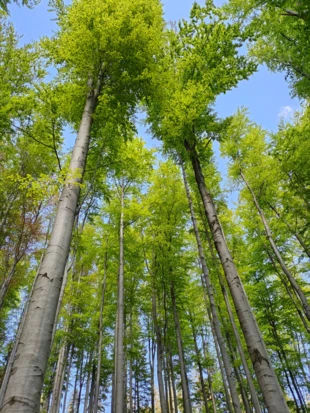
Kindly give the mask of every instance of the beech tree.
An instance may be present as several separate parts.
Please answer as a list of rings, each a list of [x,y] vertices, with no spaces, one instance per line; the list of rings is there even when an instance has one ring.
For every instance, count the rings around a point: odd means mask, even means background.
[[[244,108],[225,119],[219,119],[213,108],[217,98],[250,77],[264,61],[272,70],[286,70],[294,94],[307,98],[307,67],[308,6],[285,0],[276,3],[232,0],[220,9],[208,0],[204,6],[194,3],[188,19],[166,27],[158,0],[85,1],[75,0],[69,6],[58,0],[50,4],[56,16],[59,31],[32,44],[19,47],[19,37],[3,15],[0,24],[0,172],[0,353],[0,412],[93,413],[103,412],[228,413],[308,412],[310,366],[309,355],[309,154],[309,105],[307,100],[289,121],[281,120],[277,132],[266,131],[251,120]],[[146,142],[136,133],[144,116],[148,127]],[[68,134],[78,134],[72,153],[68,145]],[[228,165],[218,170],[219,148]],[[161,141],[153,150],[150,135]],[[231,189],[238,195],[232,207]],[[223,172],[230,178],[222,181]]]

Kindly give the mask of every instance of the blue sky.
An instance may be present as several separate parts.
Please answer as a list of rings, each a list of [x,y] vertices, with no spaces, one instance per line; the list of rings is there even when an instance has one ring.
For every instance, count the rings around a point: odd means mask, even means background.
[[[290,98],[289,89],[284,74],[278,73],[272,73],[262,66],[249,80],[240,82],[237,88],[218,98],[216,106],[216,110],[221,117],[232,115],[240,106],[244,106],[249,109],[250,117],[264,128],[270,130],[276,130],[281,114],[288,119],[292,114],[293,110],[298,109],[299,105],[299,100]],[[48,1],[44,0],[32,10],[23,7],[19,7],[15,5],[10,6],[10,19],[14,23],[16,30],[22,36],[21,43],[29,42],[45,35],[50,36],[56,27],[53,14],[48,11]],[[163,0],[164,10],[166,21],[176,21],[188,17],[193,0]],[[225,159],[221,159],[217,149],[216,151],[217,162],[225,182],[226,168],[226,163]],[[146,135],[145,129],[139,126],[139,132],[146,140],[150,146],[150,137]],[[67,134],[67,146],[71,146],[74,141],[73,135]],[[224,1],[221,0],[214,0],[218,5]]]

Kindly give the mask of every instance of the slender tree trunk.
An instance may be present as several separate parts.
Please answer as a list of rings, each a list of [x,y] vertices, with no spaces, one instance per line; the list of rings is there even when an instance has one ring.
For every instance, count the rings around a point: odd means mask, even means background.
[[[303,336],[302,335],[301,333],[300,335],[300,341],[302,345],[303,350],[305,359],[306,359],[306,363],[308,368],[308,374],[310,377],[310,361],[308,357],[308,353]]]
[[[169,347],[169,362],[171,374],[171,379],[173,395],[174,407],[174,413],[178,413],[178,404],[176,388],[175,381],[175,376],[174,371],[173,360],[171,350]]]
[[[94,397],[96,382],[96,376],[97,378],[96,371],[96,365],[94,361],[93,363],[92,369],[92,373],[91,386],[89,396],[89,413],[91,413],[93,412],[94,402]]]
[[[246,413],[251,413],[247,395],[244,388],[241,375],[240,374],[238,368],[235,364],[234,361],[236,354],[233,347],[229,330],[226,329],[223,319],[222,314],[221,317],[226,333],[226,340],[228,344],[228,347],[230,351],[232,363],[236,379],[239,385],[239,387],[243,403],[244,409]]]
[[[279,350],[278,351],[278,355],[283,366],[283,369],[288,373],[300,404],[301,410],[302,408],[303,413],[306,413],[306,409],[303,397],[300,391],[299,385],[297,384],[294,376],[291,371],[288,360],[287,359],[286,354],[281,342],[277,329],[275,322],[270,318],[269,322],[272,329],[273,335],[274,337]],[[299,408],[298,402],[295,398],[297,408]],[[289,383],[289,378],[288,381]]]
[[[197,337],[191,314],[190,315],[190,320],[192,331],[196,356],[200,379],[200,383],[205,407],[206,413],[210,413],[210,409],[208,403],[208,399],[206,391],[204,379],[203,374],[203,370],[201,362],[201,358],[200,353],[197,342]]]
[[[169,366],[169,355],[166,348],[166,350],[165,354],[166,354],[165,360],[165,364],[167,373],[167,377],[169,392],[169,408],[171,413],[173,413],[173,403],[172,388],[170,371]]]
[[[84,351],[82,351],[81,362],[81,364],[79,374],[79,388],[77,400],[77,404],[76,411],[79,412],[80,405],[81,401],[81,397],[82,391],[85,375],[83,372],[84,355]]]
[[[80,185],[85,165],[89,145],[92,116],[95,110],[102,83],[100,75],[95,91],[92,87],[92,81],[89,82],[90,91],[87,98],[77,138],[72,155],[69,172],[69,182],[64,188],[58,206],[54,224],[49,243],[42,261],[31,299],[17,350],[17,356],[13,364],[14,374],[10,376],[2,407],[0,411],[4,413],[12,413],[17,411],[25,413],[38,413],[40,408],[40,397],[50,349],[53,328],[66,262],[68,257],[72,234],[76,209],[80,191]],[[72,178],[78,171],[82,172],[80,177]]]
[[[17,265],[23,256],[25,254],[19,254],[15,256],[14,262],[10,271],[7,277],[4,281],[0,289],[0,309],[1,309],[4,303],[4,300],[6,295],[8,291],[16,269]]]
[[[170,406],[171,408],[171,400],[169,392],[169,385],[168,378],[166,361],[166,357],[164,355],[162,362],[163,360],[163,366],[164,378],[165,388],[166,400],[167,406],[166,406],[168,413],[172,412],[171,411]],[[165,338],[164,341],[165,343]]]
[[[62,390],[65,368],[66,370],[66,362],[67,356],[70,350],[70,346],[69,346],[65,343],[63,343],[59,352],[56,371],[55,377],[54,379],[52,404],[51,406],[50,413],[58,413],[59,411],[59,407],[61,399]],[[65,332],[68,332],[68,328],[67,331]]]
[[[177,342],[179,357],[180,369],[182,386],[183,400],[184,413],[191,413],[192,411],[188,381],[185,362],[184,357],[183,344],[182,340],[179,320],[176,302],[175,291],[173,283],[171,286],[171,295],[173,306],[173,310],[175,325]]]
[[[75,350],[74,346],[72,346],[71,355],[70,354],[70,359],[67,371],[67,383],[65,392],[64,397],[63,405],[63,409],[62,413],[65,413],[66,411],[66,407],[68,391],[70,386],[71,366],[72,368],[73,359]]]
[[[97,372],[96,379],[96,383],[94,400],[94,404],[93,413],[97,413],[98,408],[99,396],[100,383],[101,371],[102,349],[103,333],[103,315],[105,299],[106,284],[107,274],[107,252],[105,253],[104,264],[104,278],[101,291],[100,309],[99,324],[99,330],[98,351]]]
[[[7,205],[6,209],[4,213],[0,222],[0,236],[6,224],[7,218],[15,201],[17,197],[19,192],[18,187]],[[1,247],[1,243],[0,245]]]
[[[234,408],[232,405],[230,397],[230,393],[227,385],[227,381],[229,385],[229,382],[228,374],[231,370],[231,374],[230,377],[232,377],[232,371],[227,352],[225,347],[225,351],[224,356],[221,352],[221,350],[218,339],[215,329],[215,324],[210,311],[208,308],[208,314],[211,326],[217,357],[219,364],[222,378],[223,382],[224,392],[227,405],[227,407],[230,413],[234,413]],[[227,373],[226,367],[224,363],[224,359],[228,369]],[[222,339],[223,341],[223,336]]]
[[[222,335],[219,317],[218,316],[214,295],[208,268],[207,266],[204,252],[200,237],[198,226],[194,210],[186,175],[184,164],[181,159],[181,162],[184,182],[191,215],[192,222],[197,244],[200,261],[208,295],[212,317],[214,324],[215,333],[219,344],[227,376],[234,409],[236,413],[241,413],[241,408],[232,369],[227,351],[225,345],[224,339]]]
[[[123,413],[124,399],[124,349],[123,345],[124,329],[124,180],[122,177],[121,194],[121,201],[120,232],[120,237],[119,241],[120,247],[120,260],[119,267],[118,290],[117,315],[116,342],[115,365],[115,413]]]
[[[228,311],[230,321],[236,341],[238,350],[247,380],[251,397],[252,402],[256,413],[262,413],[261,409],[254,384],[252,378],[246,359],[246,357],[241,343],[241,339],[234,318],[230,304],[228,296],[224,283],[221,280],[221,286],[223,294],[225,301],[226,307]]]
[[[132,306],[130,306],[129,324],[130,348],[129,368],[129,413],[133,413],[133,367],[132,352],[133,348],[132,325]]]
[[[55,335],[56,333],[58,320],[61,308],[67,282],[68,278],[68,263],[67,263],[65,268],[62,285],[61,284],[61,289],[58,303],[55,317],[55,321],[53,327],[52,337],[51,342],[51,348],[52,348],[54,340]]]
[[[149,337],[148,342],[149,343],[148,348],[149,363],[150,367],[151,383],[151,409],[152,413],[155,413],[155,392],[154,373],[154,364],[155,359],[154,342],[153,337]]]
[[[245,339],[254,369],[263,395],[266,407],[270,413],[289,413],[280,385],[273,369],[263,340],[238,273],[227,245],[225,237],[217,215],[216,209],[211,196],[206,187],[204,178],[199,160],[198,155],[195,149],[190,147],[186,140],[185,145],[190,157],[195,175],[195,177],[204,207],[206,215],[216,248],[220,258],[227,280],[236,310]]]
[[[212,376],[211,371],[209,367],[207,367],[208,381],[210,392],[212,402],[213,412],[213,413],[217,413],[217,409],[216,404],[215,397],[214,393],[213,388]],[[202,339],[204,355],[205,359],[207,356],[206,347],[206,343],[202,334]],[[224,382],[224,379],[222,369],[221,370],[222,376]]]
[[[246,358],[241,341],[240,335],[234,318],[226,287],[221,273],[217,270],[218,279],[219,279],[222,292],[232,328],[236,341],[238,350],[245,373],[249,387],[252,402],[256,413],[262,413],[260,405],[252,378],[250,370],[248,366]],[[209,229],[205,228],[206,232],[206,236],[207,240],[214,264],[217,269],[217,260],[209,234],[208,230]]]
[[[290,285],[289,285],[287,280],[282,276],[282,273],[279,273],[277,266],[274,259],[272,255],[268,250],[267,245],[266,247],[266,251],[271,262],[275,270],[278,275],[288,294],[305,328],[308,333],[310,333],[310,328],[306,319],[303,312],[300,307],[301,303],[300,302],[296,296],[293,296],[293,294],[290,289]],[[297,303],[296,301],[297,298]]]
[[[267,220],[262,209],[261,208],[254,192],[245,177],[242,171],[240,171],[240,175],[251,194],[255,205],[265,229],[268,240],[272,249],[283,272],[287,277],[289,281],[299,298],[302,304],[304,312],[308,320],[310,321],[310,307],[306,297],[302,290],[289,270],[286,265],[280,252],[275,243]]]
[[[167,406],[165,393],[164,386],[162,370],[163,366],[163,352],[161,335],[160,328],[158,324],[157,316],[156,303],[156,299],[154,286],[153,285],[152,304],[152,309],[155,331],[156,335],[157,349],[157,376],[159,392],[160,399],[161,413],[167,413]]]
[[[91,373],[90,366],[92,360],[93,352],[92,350],[89,355],[88,366],[87,376],[85,393],[84,402],[83,413],[87,413],[88,404],[89,400],[90,384]]]
[[[310,258],[310,250],[302,238],[298,233],[298,232],[294,230],[290,224],[285,220],[274,206],[268,203],[269,207],[274,211],[277,216],[287,227],[293,236],[297,239],[307,256]]]

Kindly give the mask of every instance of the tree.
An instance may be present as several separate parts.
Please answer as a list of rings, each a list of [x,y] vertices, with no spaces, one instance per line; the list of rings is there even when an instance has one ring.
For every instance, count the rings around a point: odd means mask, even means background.
[[[48,247],[43,258],[22,333],[17,353],[20,357],[15,359],[13,368],[16,372],[9,380],[2,411],[7,412],[19,405],[23,406],[24,411],[37,411],[49,353],[51,336],[65,265],[68,257],[74,221],[89,144],[93,115],[100,99],[101,104],[96,111],[104,110],[106,99],[110,99],[127,114],[133,111],[138,100],[146,91],[148,76],[147,71],[154,66],[154,56],[157,52],[159,45],[158,41],[161,37],[162,21],[160,5],[156,2],[150,1],[146,9],[144,1],[132,3],[126,1],[116,4],[108,1],[90,5],[83,2],[76,2],[64,12],[59,15],[61,29],[56,40],[48,45],[52,51],[56,51],[55,59],[63,66],[67,75],[86,83],[87,78],[87,88],[75,81],[75,87],[79,85],[82,95],[87,91],[87,95],[75,146],[73,151],[66,183],[61,195]],[[123,53],[132,48],[132,54],[123,59]],[[89,60],[89,50],[93,58]],[[125,123],[129,119],[125,115]]]

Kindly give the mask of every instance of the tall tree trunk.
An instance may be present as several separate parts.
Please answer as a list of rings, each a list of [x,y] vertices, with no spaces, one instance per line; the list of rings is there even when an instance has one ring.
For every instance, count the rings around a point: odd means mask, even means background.
[[[167,369],[166,358],[164,354],[163,361],[163,366],[164,378],[165,388],[166,400],[167,406],[166,406],[168,413],[172,412],[171,411],[171,395],[169,392],[170,388],[168,378],[168,374]],[[164,341],[165,343],[165,338]],[[164,353],[165,355],[165,350]]]
[[[261,208],[254,192],[249,183],[245,177],[242,171],[240,171],[240,175],[249,191],[252,195],[253,201],[258,212],[265,229],[267,238],[273,251],[280,266],[283,272],[287,277],[289,281],[299,298],[302,304],[304,312],[308,320],[310,321],[310,306],[305,295],[293,276],[287,267],[279,250],[275,243],[267,220],[262,209]]]
[[[51,348],[52,348],[54,340],[55,335],[56,333],[58,320],[61,308],[67,282],[68,278],[68,263],[67,261],[65,269],[59,298],[56,312],[54,326],[53,324],[53,329],[51,341]]]
[[[234,408],[232,405],[230,397],[230,393],[227,384],[227,381],[229,385],[229,377],[232,378],[232,370],[229,359],[228,354],[224,346],[224,357],[220,347],[219,342],[215,328],[215,324],[210,311],[208,308],[208,313],[214,342],[218,361],[219,363],[221,374],[223,382],[224,391],[227,407],[230,413],[234,413]],[[225,364],[223,363],[225,359]],[[226,365],[228,370],[226,370]],[[230,371],[230,376],[228,375]],[[223,343],[223,336],[222,339]],[[234,385],[235,387],[235,382]]]
[[[211,372],[210,367],[207,367],[208,381],[210,392],[212,402],[213,412],[213,413],[217,413],[217,409],[216,404],[215,397],[213,389],[212,375]],[[202,339],[204,356],[205,358],[207,357],[207,353],[206,348],[207,345],[204,339],[204,337],[202,334]],[[222,376],[223,378],[223,373],[221,369]],[[224,381],[224,378],[223,379]]]
[[[151,413],[155,413],[155,392],[154,373],[155,349],[153,337],[152,336],[148,338],[148,352],[150,369],[151,381]],[[150,325],[149,328],[150,330]]]
[[[191,413],[192,411],[188,381],[185,362],[184,358],[184,354],[182,338],[181,334],[179,318],[177,308],[176,302],[175,289],[173,284],[171,284],[171,295],[173,307],[173,311],[175,324],[177,343],[179,358],[181,378],[183,398],[184,413]]]
[[[166,396],[165,394],[163,378],[163,351],[161,334],[160,327],[158,324],[156,303],[155,289],[153,285],[152,304],[152,309],[155,331],[156,335],[157,351],[157,378],[159,391],[161,411],[163,413],[168,413],[167,410]]]
[[[65,343],[63,343],[59,352],[58,358],[55,378],[54,379],[52,404],[51,406],[50,413],[58,413],[61,399],[62,389],[64,377],[66,366],[67,355],[69,354],[70,348],[70,344],[69,346]],[[68,332],[68,328],[67,331],[65,332]]]
[[[236,341],[238,350],[245,373],[249,387],[252,402],[256,413],[262,413],[260,405],[252,378],[250,370],[248,366],[246,358],[241,341],[240,335],[234,318],[233,313],[229,299],[228,294],[222,275],[219,270],[217,272],[217,273],[221,288],[229,318]],[[217,260],[212,243],[210,238],[208,229],[205,226],[206,236],[210,252],[215,266],[218,269],[218,265]]]
[[[269,203],[268,202],[269,207],[273,210],[279,219],[283,221],[293,236],[297,239],[307,256],[310,258],[310,250],[302,238],[298,233],[298,232],[294,230],[290,224],[285,220],[274,206]]]
[[[92,116],[95,110],[102,83],[102,76],[100,75],[95,90],[93,90],[93,81],[89,81],[90,92],[87,97],[77,138],[72,155],[69,171],[69,182],[65,185],[59,202],[50,240],[40,267],[22,332],[13,366],[14,374],[10,376],[2,407],[0,411],[4,413],[12,413],[17,411],[25,413],[37,413],[40,408],[40,397],[50,349],[53,328],[65,267],[69,252],[75,216],[80,190],[80,185],[85,165],[89,145]],[[80,177],[72,178],[78,172],[82,173]]]
[[[196,240],[200,261],[208,295],[215,332],[220,348],[225,368],[230,389],[230,391],[234,409],[236,413],[241,413],[241,408],[231,365],[225,345],[224,339],[222,335],[219,317],[218,316],[214,295],[208,268],[207,266],[204,252],[200,237],[198,226],[192,201],[189,187],[186,175],[184,164],[181,159],[182,173],[183,171],[183,178],[191,215],[192,222]]]
[[[97,378],[96,371],[96,366],[95,362],[93,362],[92,369],[92,373],[91,386],[89,396],[89,413],[92,413],[94,405],[94,397],[96,381],[96,376]]]
[[[172,385],[170,372],[169,365],[169,354],[166,348],[165,356],[166,354],[165,361],[165,365],[167,373],[167,377],[169,392],[169,408],[171,413],[173,413],[174,408],[173,407],[173,402],[172,389]]]
[[[209,226],[225,273],[232,297],[248,349],[253,366],[264,398],[265,404],[270,413],[290,413],[277,378],[271,364],[267,350],[245,292],[240,278],[229,250],[227,244],[222,228],[220,224],[212,197],[206,187],[198,155],[195,148],[191,148],[186,140],[185,145],[190,157],[195,175],[195,177],[204,207]]]
[[[278,270],[276,263],[272,255],[266,245],[266,251],[271,262],[275,270],[279,277],[287,292],[287,293],[291,300],[303,324],[307,332],[310,333],[310,328],[306,319],[304,313],[301,308],[300,309],[301,304],[297,297],[293,293],[290,289],[290,285],[288,283],[287,278],[286,280]],[[296,301],[297,298],[297,303]]]
[[[13,348],[11,352],[1,386],[0,393],[0,408],[2,406],[5,394],[11,373],[19,342],[25,321],[28,311],[30,302],[29,297],[31,297],[36,280],[38,276],[38,272],[37,271],[36,275],[31,291],[28,298],[27,299],[18,329],[16,335]],[[41,258],[40,263],[42,262],[43,256],[42,254]]]
[[[197,362],[199,372],[200,382],[203,397],[206,413],[210,413],[210,409],[208,403],[208,399],[206,391],[204,379],[203,374],[203,370],[201,362],[201,357],[197,341],[197,336],[194,325],[192,317],[190,312],[190,320],[192,331],[194,344]]]
[[[63,407],[62,413],[65,413],[66,411],[67,397],[70,384],[71,369],[73,361],[74,354],[75,350],[74,345],[72,345],[71,356],[70,354],[70,359],[67,371],[67,383],[64,396]]]
[[[248,396],[245,391],[240,373],[238,367],[235,365],[234,360],[236,355],[234,347],[232,343],[230,334],[229,330],[225,327],[225,323],[224,322],[222,314],[221,317],[225,329],[226,335],[226,340],[228,344],[228,349],[229,347],[232,363],[232,364],[237,382],[238,382],[241,395],[245,412],[247,413],[251,413],[249,404],[247,396]]]
[[[175,381],[175,376],[174,371],[173,360],[171,350],[169,347],[169,362],[171,374],[171,380],[173,396],[174,408],[174,413],[178,413],[178,404],[176,388]]]
[[[124,399],[124,349],[123,345],[124,329],[124,180],[122,177],[121,192],[121,202],[120,209],[121,207],[119,241],[120,249],[118,287],[117,316],[116,335],[115,368],[115,413],[123,413]]]
[[[241,343],[241,339],[234,318],[230,304],[228,296],[224,283],[221,280],[221,285],[222,291],[224,298],[230,321],[236,341],[238,350],[247,380],[251,397],[252,402],[256,413],[262,413],[261,409],[254,384],[252,378],[246,359],[246,357]]]
[[[89,402],[89,398],[91,373],[90,367],[92,360],[93,352],[92,350],[89,354],[89,358],[88,362],[86,386],[85,393],[84,402],[83,413],[87,413],[88,406]]]
[[[283,368],[288,373],[300,404],[301,410],[302,408],[303,413],[306,413],[306,409],[304,400],[298,384],[295,379],[294,374],[292,374],[286,355],[285,351],[282,345],[277,329],[276,324],[272,318],[270,316],[269,322],[272,329],[273,335],[274,337],[279,350],[278,351],[278,355],[283,366]],[[295,398],[297,408],[299,408],[298,402]],[[295,393],[291,390],[293,394]],[[288,378],[288,382],[289,384],[289,380]]]
[[[101,290],[100,310],[99,323],[99,330],[98,351],[97,372],[96,379],[96,383],[94,399],[94,403],[93,412],[97,413],[98,408],[99,396],[100,383],[101,371],[102,349],[103,333],[103,315],[105,299],[106,284],[107,274],[107,253],[106,251],[104,261],[104,278]]]
[[[83,371],[84,355],[84,351],[82,351],[81,362],[79,374],[79,388],[77,400],[77,404],[76,411],[79,412],[80,405],[81,401],[82,390],[84,382],[85,374]]]
[[[129,413],[133,413],[133,362],[132,357],[133,345],[132,326],[132,306],[130,306],[129,324],[130,348],[129,368]]]
[[[0,291],[0,309],[1,309],[4,303],[4,300],[6,295],[8,291],[16,269],[17,265],[23,256],[25,254],[15,256],[13,265],[12,266],[11,270],[10,270],[8,275],[1,286]]]

